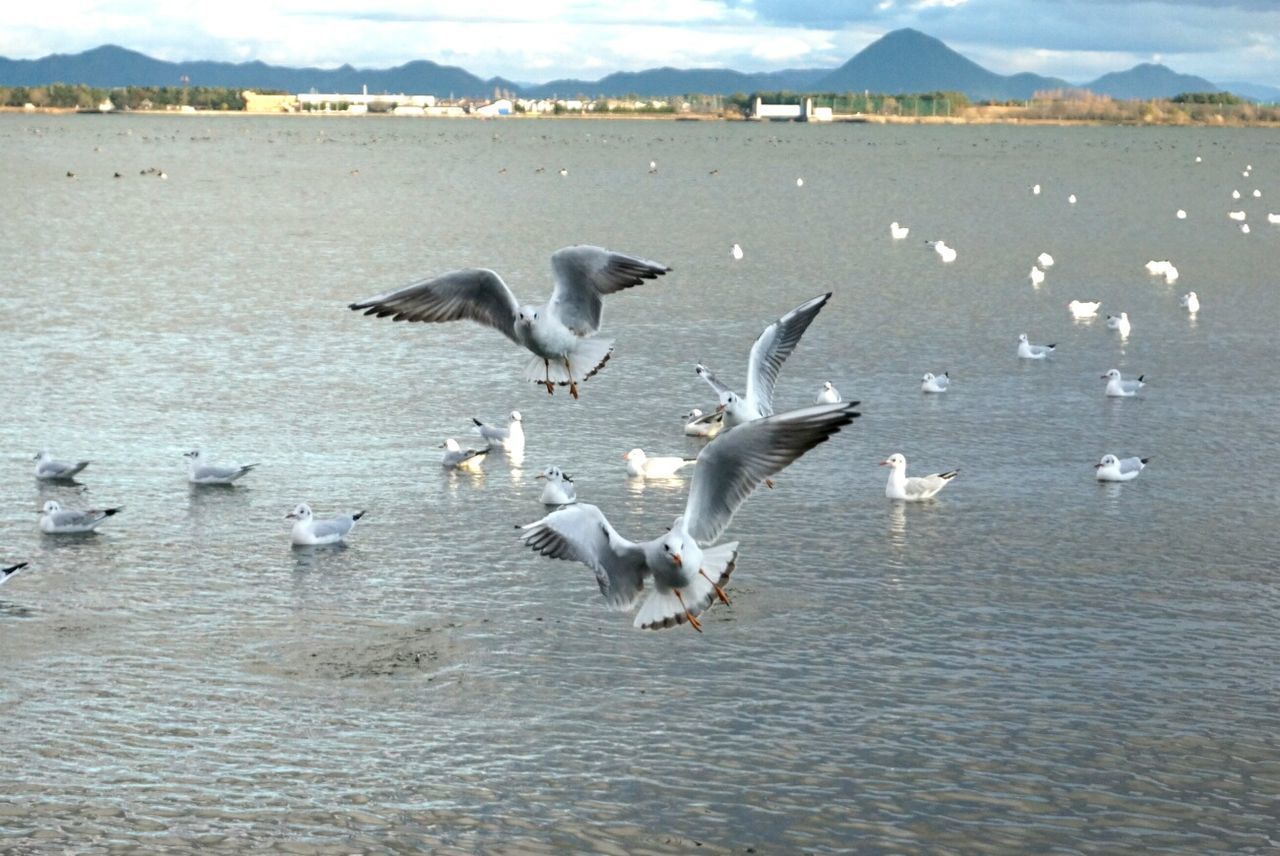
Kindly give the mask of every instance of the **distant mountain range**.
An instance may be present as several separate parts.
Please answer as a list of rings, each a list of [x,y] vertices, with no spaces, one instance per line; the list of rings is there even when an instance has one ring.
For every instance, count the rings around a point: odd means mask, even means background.
[[[595,81],[557,80],[542,84],[520,84],[501,78],[481,79],[462,68],[421,60],[386,69],[357,69],[347,65],[334,69],[281,67],[258,62],[240,63],[201,61],[176,63],[158,60],[122,47],[106,45],[78,54],[56,54],[35,60],[0,59],[0,86],[35,86],[57,82],[107,88],[122,86],[178,86],[185,77],[192,85],[306,92],[357,92],[366,85],[370,91],[484,98],[501,89],[523,97],[622,97],[630,95],[656,97],[698,93],[712,95],[773,91],[912,93],[945,90],[964,92],[971,100],[1022,100],[1047,89],[1080,88],[1122,99],[1169,97],[1179,93],[1230,90],[1249,99],[1280,100],[1280,89],[1241,82],[1222,87],[1200,77],[1178,74],[1162,65],[1144,64],[1082,84],[1026,73],[1007,76],[996,74],[959,54],[939,40],[909,28],[888,33],[836,69],[799,69],[753,75],[726,69],[686,69],[664,68],[612,74]]]

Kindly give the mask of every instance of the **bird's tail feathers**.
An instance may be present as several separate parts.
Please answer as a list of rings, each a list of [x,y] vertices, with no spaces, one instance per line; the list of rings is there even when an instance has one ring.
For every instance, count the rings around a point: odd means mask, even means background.
[[[679,590],[681,597],[677,597],[674,590],[663,592],[653,588],[641,604],[634,621],[634,627],[655,630],[673,627],[687,622],[689,614],[696,618],[717,601],[715,586],[724,587],[736,565],[737,541],[704,550],[701,569],[705,575],[697,574],[689,585]]]
[[[524,376],[527,381],[544,385],[548,380],[553,384],[562,386],[585,381],[599,372],[610,358],[614,341],[592,337],[578,340],[577,344],[568,357],[568,365],[564,360],[554,359],[548,360],[536,355],[525,365]]]
[[[939,474],[939,478],[948,481],[954,478],[958,475],[959,469],[954,469]]]

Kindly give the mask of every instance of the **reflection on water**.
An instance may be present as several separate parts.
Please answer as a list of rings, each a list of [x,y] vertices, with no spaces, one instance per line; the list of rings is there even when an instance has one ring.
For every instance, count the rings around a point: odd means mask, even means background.
[[[1273,845],[1280,612],[1269,532],[1280,508],[1276,487],[1222,491],[1219,452],[1246,474],[1278,471],[1280,404],[1273,395],[1276,236],[1152,216],[1190,198],[1215,199],[1244,162],[1264,181],[1280,181],[1280,139],[1251,129],[901,127],[599,121],[458,122],[306,117],[1,116],[1,352],[10,382],[1,386],[0,547],[33,565],[0,599],[0,701],[4,706],[9,848],[245,851],[792,852],[995,853],[1261,850]],[[633,445],[694,456],[706,441],[683,437],[679,414],[708,393],[692,366],[747,350],[764,325],[817,290],[835,292],[777,378],[778,409],[807,405],[824,379],[862,401],[863,417],[750,497],[723,536],[741,544],[727,605],[708,612],[704,631],[640,632],[605,606],[590,568],[533,556],[514,528],[546,514],[534,476],[549,462],[566,468],[624,537],[652,538],[682,512],[692,478],[628,480],[618,456]],[[466,265],[497,269],[522,299],[545,299],[554,250],[585,241],[661,260],[674,268],[664,279],[608,296],[602,334],[615,341],[613,357],[576,400],[519,381],[520,358],[497,333],[473,324],[391,324],[347,311],[349,301]],[[472,436],[470,416],[512,407],[528,419],[528,461],[494,452],[478,474],[443,472],[427,438]],[[237,487],[192,489],[175,463],[175,438],[212,438],[264,462]],[[964,472],[935,502],[889,503],[876,462],[893,450]],[[301,500],[368,513],[343,547],[291,548],[285,513]],[[126,505],[92,538],[41,537],[33,509],[48,497],[76,507]],[[95,460],[76,485],[31,484],[29,449],[42,442]],[[1150,279],[1142,262],[1170,256],[1213,313],[1184,320],[1178,292]],[[1137,323],[1128,339],[1063,310],[1073,296],[1128,310]],[[1094,484],[1092,467],[1105,451],[1157,457],[1134,483]],[[894,219],[963,249],[951,266],[884,233]],[[1138,399],[1106,403],[1096,376],[1109,367],[1157,379]],[[920,374],[937,365],[964,381],[944,397],[920,394]],[[1025,288],[1026,261],[1049,248],[1058,263],[1039,289]],[[1015,336],[1059,344],[1049,361],[1018,361]],[[1056,186],[1089,202],[1071,208]]]

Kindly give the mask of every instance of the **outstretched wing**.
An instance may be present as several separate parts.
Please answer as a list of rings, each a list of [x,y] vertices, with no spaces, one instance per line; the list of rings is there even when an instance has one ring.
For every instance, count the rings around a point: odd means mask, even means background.
[[[542,555],[555,558],[582,562],[593,570],[602,593],[611,608],[628,609],[635,604],[643,590],[645,577],[648,573],[642,549],[618,534],[595,505],[579,504],[560,509],[533,523],[521,527],[523,542]]]
[[[706,381],[711,386],[718,396],[723,402],[723,397],[732,391],[717,379],[708,369],[700,364],[695,367],[696,373]]]
[[[837,432],[859,415],[854,409],[856,401],[812,406],[744,423],[718,436],[699,453],[684,514],[685,530],[700,544],[713,544],[729,523],[737,509],[761,483]]]
[[[641,284],[644,280],[655,279],[671,269],[663,264],[610,251],[597,246],[581,245],[558,250],[551,256],[555,285],[547,310],[578,336],[592,335],[600,328],[603,306],[603,296]]]
[[[772,402],[774,386],[782,365],[796,347],[802,335],[831,296],[830,291],[797,307],[767,327],[756,340],[750,352],[746,391],[746,399],[749,405],[754,404],[764,416],[773,414]]]
[[[495,328],[520,345],[514,331],[519,305],[514,295],[502,279],[493,270],[472,268],[454,271],[435,278],[418,282],[400,289],[350,304],[349,309],[380,317],[390,316],[396,321],[444,322],[467,319]]]

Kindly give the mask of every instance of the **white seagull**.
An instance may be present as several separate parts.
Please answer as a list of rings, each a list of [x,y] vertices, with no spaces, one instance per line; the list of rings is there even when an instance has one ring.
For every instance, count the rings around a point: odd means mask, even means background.
[[[1269,224],[1280,224],[1280,213],[1267,213],[1267,220]]]
[[[944,372],[941,376],[936,376],[932,373],[925,373],[922,378],[921,389],[923,393],[944,393],[948,390],[950,381],[948,372]]]
[[[1149,260],[1145,266],[1148,272],[1153,275],[1163,275],[1167,283],[1171,283],[1177,280],[1179,275],[1177,268],[1169,260]]]
[[[1127,338],[1131,329],[1131,323],[1126,312],[1121,312],[1118,316],[1108,315],[1106,320],[1107,328],[1117,330],[1122,338]]]
[[[949,263],[954,262],[957,257],[957,251],[949,246],[941,239],[936,241],[926,241],[927,245],[931,246],[944,263]]]
[[[1034,196],[1035,195],[1040,195],[1041,191],[1041,185],[1037,183],[1033,185],[1031,189]]]
[[[1045,272],[1036,266],[1033,265],[1030,271],[1029,276],[1033,286],[1038,286],[1043,283],[1045,276]]]
[[[445,468],[473,472],[480,471],[482,463],[488,453],[488,448],[482,449],[467,448],[463,449],[454,438],[447,438],[440,446],[446,450],[442,456],[441,464]]]
[[[713,546],[740,506],[761,483],[840,430],[857,416],[852,403],[813,406],[756,420],[717,437],[702,450],[683,514],[675,520],[669,531],[650,541],[633,542],[618,534],[597,506],[581,503],[563,508],[520,528],[522,541],[543,556],[581,562],[591,568],[608,606],[628,611],[644,598],[633,624],[640,629],[661,629],[687,622],[696,630],[701,630],[699,616],[718,599],[729,602],[723,590],[736,564],[738,542]]]
[[[1037,259],[1041,267],[1046,268],[1054,266],[1054,258],[1047,252],[1041,252],[1037,258]]]
[[[719,401],[719,409],[725,412],[725,426],[730,427],[773,414],[773,392],[777,377],[782,365],[796,347],[802,335],[831,296],[829,292],[805,302],[765,328],[754,343],[750,351],[745,396],[739,396],[728,387],[718,381],[708,369],[699,363],[695,371],[716,391]]]
[[[540,501],[545,505],[565,505],[577,502],[576,491],[572,478],[554,466],[548,466],[535,478],[547,481],[541,493]]]
[[[1181,305],[1187,309],[1190,314],[1196,314],[1200,308],[1200,303],[1197,295],[1195,291],[1190,291],[1181,298]]]
[[[549,302],[541,305],[520,305],[508,286],[495,271],[484,269],[461,269],[352,304],[348,308],[370,315],[410,321],[439,322],[469,319],[499,330],[511,341],[535,354],[523,370],[526,380],[545,385],[550,394],[556,385],[568,385],[571,396],[578,397],[577,384],[596,374],[612,354],[612,341],[595,337],[602,323],[603,297],[663,275],[671,269],[664,264],[584,245],[560,249],[551,256],[555,285]]]
[[[350,533],[356,522],[364,516],[365,511],[329,519],[314,519],[312,510],[308,504],[302,503],[285,517],[294,521],[291,532],[291,540],[294,545],[323,545],[341,542],[346,535]]]
[[[901,240],[907,238],[910,231],[909,227],[901,226],[896,220],[890,224],[890,232],[893,240]]]
[[[183,454],[187,459],[189,483],[200,485],[229,485],[252,470],[258,464],[220,466],[208,464],[204,450],[196,449]]]
[[[958,470],[951,470],[920,477],[907,477],[906,472],[907,464],[904,455],[897,452],[879,464],[890,467],[890,472],[886,486],[886,497],[892,500],[911,501],[920,501],[932,498],[944,488],[950,481],[958,475]]]
[[[732,258],[736,260],[741,260],[744,256],[743,250],[738,243],[734,243],[731,249]]]
[[[1238,189],[1233,189],[1231,196],[1235,200],[1241,199],[1241,195]]]
[[[1136,381],[1127,381],[1123,379],[1119,370],[1113,368],[1100,377],[1107,380],[1106,393],[1107,397],[1133,397],[1137,395],[1138,391],[1145,386],[1144,379],[1145,375],[1140,375]]]
[[[1175,215],[1177,219],[1186,219],[1188,213],[1183,209],[1177,209],[1177,210]]]
[[[648,457],[642,448],[633,448],[622,456],[627,463],[628,476],[646,478],[664,478],[674,476],[681,468],[695,463],[696,459],[677,456]]]
[[[1100,481],[1129,481],[1137,478],[1140,473],[1151,458],[1132,457],[1120,459],[1111,454],[1105,454],[1099,463],[1094,465],[1096,472],[1096,478]]]
[[[1056,348],[1056,344],[1042,345],[1036,345],[1029,343],[1027,334],[1023,333],[1018,336],[1019,341],[1017,352],[1018,358],[1040,360],[1048,357]]]
[[[813,403],[818,404],[836,403],[843,400],[839,392],[830,381],[826,381],[819,391]]]
[[[1066,305],[1074,319],[1082,319],[1095,317],[1101,304],[1097,301],[1082,301],[1073,299]]]
[[[46,450],[42,450],[34,456],[35,463],[35,477],[38,479],[51,481],[71,479],[89,465],[90,461],[86,460],[70,463],[54,460],[50,452]]]
[[[44,503],[38,526],[42,532],[50,534],[74,534],[91,532],[105,520],[121,511],[123,507],[82,510],[64,509],[57,501],[49,500]]]
[[[518,454],[524,450],[525,444],[525,436],[522,424],[522,414],[518,411],[514,410],[509,414],[507,427],[487,424],[476,418],[471,418],[474,424],[472,431],[485,439],[490,448],[497,447],[509,452]]]
[[[1070,194],[1067,201],[1073,205],[1077,203],[1077,198],[1075,194]]]
[[[725,413],[722,409],[705,415],[700,409],[694,408],[685,416],[684,435],[711,438],[719,434],[724,425]]]
[[[28,562],[21,562],[11,566],[0,568],[0,585],[6,583],[20,571],[28,566]]]
[[[1247,216],[1246,212],[1243,210],[1228,212],[1228,217],[1233,220],[1238,221],[1242,221],[1246,220]]]

